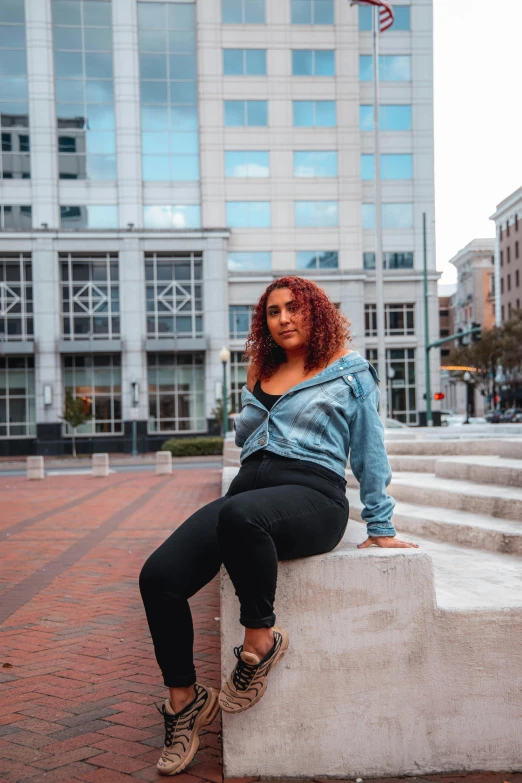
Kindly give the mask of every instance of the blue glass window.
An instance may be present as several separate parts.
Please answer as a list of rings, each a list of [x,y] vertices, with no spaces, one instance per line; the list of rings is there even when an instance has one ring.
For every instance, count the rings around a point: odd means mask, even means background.
[[[195,229],[200,228],[201,222],[199,205],[177,205],[173,206],[165,205],[144,206],[144,227],[154,229]]]
[[[338,203],[335,201],[295,201],[295,225],[298,227],[333,227],[338,226]]]
[[[225,167],[226,177],[236,178],[241,177],[269,177],[269,151],[225,151]]]
[[[226,24],[263,24],[265,21],[265,4],[264,0],[222,0],[222,22]]]
[[[60,206],[61,228],[88,229],[118,229],[118,207],[114,205],[109,205],[97,206],[90,205],[86,206]]]
[[[297,127],[334,127],[336,124],[336,105],[335,101],[293,101],[293,125]]]
[[[224,105],[225,126],[267,126],[268,122],[268,106],[267,101],[229,100],[224,101]]]
[[[335,54],[334,50],[312,50],[298,49],[292,51],[292,74],[295,76],[335,76]]]
[[[337,176],[337,151],[294,151],[294,176],[299,177],[333,177]]]
[[[266,50],[262,49],[223,49],[223,67],[224,75],[266,75]]]
[[[24,17],[24,3],[3,0],[0,4],[0,121],[2,133],[2,154],[0,158],[0,179],[29,179],[31,170],[29,150],[30,144],[27,128],[29,124],[27,97],[27,82],[26,51]],[[19,213],[20,209],[16,207],[14,212]],[[7,206],[3,211],[8,215]]]
[[[393,180],[408,180],[413,178],[413,156],[410,154],[383,154],[380,156],[381,166],[380,175],[382,179]],[[373,180],[375,176],[374,154],[363,154],[361,157],[361,178],[364,180]]]
[[[227,226],[234,228],[246,227],[250,228],[257,227],[270,227],[270,202],[244,201],[246,202],[226,202]]]
[[[382,204],[382,220],[383,228],[396,229],[413,229],[413,204],[409,203],[395,203],[391,204]]]
[[[195,8],[193,3],[138,3],[142,117],[142,178],[147,181],[194,181],[199,179],[199,148],[197,102],[197,76],[195,30]]]
[[[374,204],[362,203],[362,229],[375,229],[375,211]]]
[[[411,57],[408,55],[383,55],[379,57],[379,79],[382,81],[407,81],[411,79]],[[359,60],[359,75],[360,81],[373,81],[373,59],[372,55],[360,55]]]
[[[411,29],[410,24],[410,6],[406,5],[393,5],[394,19],[393,26],[386,32],[393,31],[408,31]],[[366,5],[358,5],[359,17],[359,31],[373,31],[373,8]]]
[[[59,153],[69,152],[63,148],[63,129],[74,139],[74,153],[59,155],[59,178],[66,179],[114,180],[116,176],[116,145],[114,111],[111,3],[101,0],[91,0],[82,3],[63,0],[53,0],[54,48],[57,105],[58,149]]]
[[[250,329],[253,309],[251,305],[229,305],[229,331],[231,339],[236,339],[246,337],[248,334]]]
[[[338,251],[297,251],[296,256],[296,269],[338,268]]]
[[[379,124],[381,130],[393,131],[412,130],[412,109],[411,105],[381,105],[379,112]],[[360,129],[364,131],[373,131],[373,105],[360,105]]]
[[[330,25],[334,23],[334,0],[291,0],[291,18],[292,24],[297,24],[310,25],[314,24],[319,25]]]
[[[228,270],[232,272],[239,271],[258,271],[269,270],[271,267],[271,252],[251,251],[249,252],[228,252]]]
[[[413,204],[409,203],[389,203],[387,204],[382,204],[382,227],[386,229],[413,229]],[[362,204],[362,225],[363,229],[371,229],[375,228],[375,211],[374,204]]]

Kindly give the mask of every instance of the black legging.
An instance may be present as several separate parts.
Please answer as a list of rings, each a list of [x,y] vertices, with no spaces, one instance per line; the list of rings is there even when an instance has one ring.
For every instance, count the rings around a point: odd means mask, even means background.
[[[196,682],[193,654],[194,633],[188,599],[213,579],[223,562],[229,574],[240,602],[240,623],[247,628],[271,628],[275,622],[274,605],[278,561],[311,556],[330,551],[340,542],[347,525],[349,508],[345,493],[346,482],[343,478],[315,463],[283,457],[262,450],[246,460],[233,480],[226,495],[207,504],[190,516],[146,561],[140,574],[139,584],[157,660],[167,687],[188,686]]]

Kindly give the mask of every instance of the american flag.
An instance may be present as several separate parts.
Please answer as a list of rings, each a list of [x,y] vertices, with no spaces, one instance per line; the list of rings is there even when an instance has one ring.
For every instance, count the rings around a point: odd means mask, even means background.
[[[351,5],[366,5],[379,7],[379,28],[381,33],[387,30],[393,25],[394,17],[393,11],[391,5],[383,0],[351,0]]]

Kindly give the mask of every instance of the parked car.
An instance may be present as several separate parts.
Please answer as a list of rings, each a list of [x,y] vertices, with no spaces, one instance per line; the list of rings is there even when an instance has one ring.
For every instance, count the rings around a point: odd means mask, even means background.
[[[394,419],[389,419],[389,417],[386,421],[386,427],[387,429],[398,428],[408,428],[410,427],[406,424],[398,420]]]
[[[517,423],[522,423],[522,413],[518,413],[515,417],[514,422]]]
[[[499,418],[500,423],[511,423],[516,420],[516,416],[522,413],[522,408],[509,408],[501,414],[500,419]]]
[[[502,414],[502,411],[498,410],[492,410],[485,414],[485,418],[486,422],[491,423],[498,423],[500,422],[500,418]]]
[[[466,418],[464,414],[458,414],[452,410],[441,410],[441,426],[459,426],[464,422]]]

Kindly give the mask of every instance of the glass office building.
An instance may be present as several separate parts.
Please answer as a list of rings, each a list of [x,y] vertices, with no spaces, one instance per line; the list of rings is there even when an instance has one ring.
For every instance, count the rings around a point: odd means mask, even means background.
[[[65,393],[81,398],[90,418],[78,431],[78,451],[130,451],[132,422],[137,420],[139,450],[156,450],[167,438],[220,431],[212,413],[221,394],[221,347],[230,348],[229,393],[238,409],[247,371],[242,354],[254,304],[271,280],[290,273],[315,280],[352,322],[353,346],[372,361],[376,358],[374,160],[372,96],[371,21],[366,11],[337,0],[163,0],[0,0],[0,179],[0,455],[69,453],[72,433],[62,420]],[[428,214],[429,289],[436,294],[436,277],[433,241],[432,5],[401,3],[396,24],[382,37],[379,70],[382,81],[380,127],[387,364],[395,370],[392,397],[394,417],[415,425],[423,408],[422,213]]]

